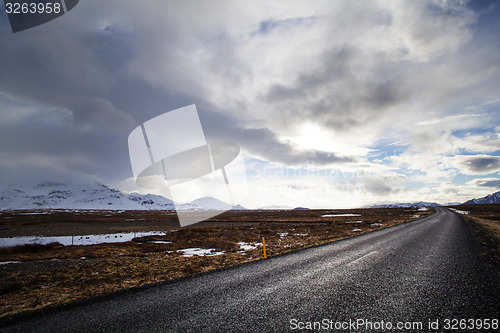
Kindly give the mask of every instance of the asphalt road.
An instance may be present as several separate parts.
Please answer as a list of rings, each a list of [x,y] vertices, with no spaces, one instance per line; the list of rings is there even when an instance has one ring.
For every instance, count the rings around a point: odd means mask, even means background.
[[[18,331],[23,332],[199,332],[264,332],[303,331],[312,325],[322,325],[323,331],[364,331],[387,332],[390,324],[395,331],[445,331],[447,319],[499,319],[500,299],[499,275],[490,269],[481,256],[478,245],[468,226],[458,215],[439,207],[436,214],[423,219],[321,246],[259,261],[220,271],[188,278],[157,286],[109,296],[20,319],[0,328],[2,332]],[[438,319],[438,330],[428,328],[429,321],[435,324]],[[405,323],[414,329],[395,329]]]

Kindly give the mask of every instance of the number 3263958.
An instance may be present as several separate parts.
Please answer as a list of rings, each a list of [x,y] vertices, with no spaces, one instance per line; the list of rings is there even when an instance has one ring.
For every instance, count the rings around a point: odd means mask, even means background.
[[[59,3],[11,3],[7,2],[5,5],[7,15],[8,14],[36,14],[34,13],[43,14],[50,14],[55,13],[57,14],[61,12],[61,4]]]

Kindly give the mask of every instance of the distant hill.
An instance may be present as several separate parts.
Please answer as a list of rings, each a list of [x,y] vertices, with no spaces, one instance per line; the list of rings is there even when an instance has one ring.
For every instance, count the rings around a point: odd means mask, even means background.
[[[477,204],[496,204],[500,203],[500,191],[493,193],[484,197],[476,199],[472,199],[467,201],[463,203],[464,205]]]
[[[228,210],[233,209],[232,205],[212,197],[203,197],[193,201],[189,204],[187,205],[192,205],[194,210],[195,209],[203,209],[224,210]]]
[[[200,210],[211,209],[226,210],[233,209],[244,210],[243,206],[232,206],[214,198],[208,197],[198,199],[190,203],[175,206],[173,201],[162,196],[151,194],[125,193],[102,184],[87,184],[73,185],[49,182],[44,182],[33,186],[23,185],[6,185],[0,182],[0,210],[27,210],[40,209],[99,210],[172,210],[176,209],[187,210]]]
[[[413,203],[400,203],[388,204],[376,205],[369,207],[372,208],[415,208],[426,207],[437,206],[441,206],[440,204],[433,202],[417,202]]]

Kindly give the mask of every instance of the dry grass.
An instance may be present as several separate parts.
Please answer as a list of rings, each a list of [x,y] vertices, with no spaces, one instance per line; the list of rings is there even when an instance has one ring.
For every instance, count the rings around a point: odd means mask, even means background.
[[[494,237],[500,242],[500,221],[481,219],[483,218],[473,218],[475,217],[471,218],[477,223],[481,225],[486,231]]]
[[[201,224],[169,232],[165,235],[137,238],[130,242],[79,246],[63,246],[57,243],[46,245],[26,245],[0,249],[0,261],[23,261],[18,264],[0,265],[0,316],[6,316],[25,311],[136,286],[163,281],[216,269],[262,258],[261,238],[265,237],[268,257],[275,255],[348,237],[397,224],[430,214],[430,210],[425,212],[408,209],[361,209],[357,210],[279,211],[252,211],[228,212]],[[224,253],[220,255],[184,257],[179,250],[187,248],[213,249]],[[100,231],[104,233],[128,230],[131,226],[126,223],[121,227],[115,218],[108,226],[101,220]],[[54,222],[48,220],[43,222],[33,219],[35,230],[49,230],[60,223],[60,219]],[[258,248],[243,252],[238,242],[252,243]],[[342,214],[346,213],[362,215],[358,217],[320,217],[325,214]],[[20,229],[13,217],[3,226],[12,230]],[[96,221],[89,221],[92,230],[97,230]],[[148,227],[138,223],[135,227],[146,231]],[[80,227],[84,227],[79,216],[75,219]],[[27,223],[24,216],[18,223]],[[361,219],[362,223],[347,223]],[[157,243],[153,241],[167,241],[172,243]],[[127,217],[120,212],[121,219]],[[145,214],[150,218],[160,218]],[[92,215],[87,215],[87,219],[92,219]],[[146,224],[151,222],[145,219]]]
[[[479,238],[483,245],[483,255],[487,256],[491,264],[500,272],[500,204],[488,204],[486,205],[465,205],[456,207],[457,209],[469,212],[469,215],[462,215],[470,222],[471,222]]]

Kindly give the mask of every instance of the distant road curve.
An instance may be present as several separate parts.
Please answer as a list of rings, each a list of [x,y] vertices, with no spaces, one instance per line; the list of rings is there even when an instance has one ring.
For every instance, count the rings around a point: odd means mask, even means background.
[[[352,238],[222,270],[143,289],[102,297],[80,304],[40,313],[1,324],[1,332],[239,332],[267,332],[304,331],[316,322],[333,331],[348,331],[352,328],[334,330],[351,321],[361,325],[361,320],[370,321],[373,328],[360,326],[352,331],[387,331],[387,329],[376,330],[373,325],[393,325],[399,324],[413,325],[411,331],[430,331],[428,322],[437,323],[441,332],[448,319],[491,319],[499,319],[500,299],[499,275],[483,261],[476,241],[467,224],[459,215],[439,206],[434,214],[420,220],[365,234]]]

